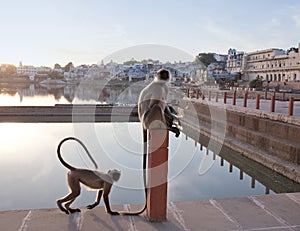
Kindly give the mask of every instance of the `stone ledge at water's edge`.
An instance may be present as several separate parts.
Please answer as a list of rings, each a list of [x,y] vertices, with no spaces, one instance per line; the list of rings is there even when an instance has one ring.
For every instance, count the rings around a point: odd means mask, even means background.
[[[137,113],[137,106],[134,105],[128,106],[110,105],[92,104],[57,104],[54,106],[0,106],[0,122],[11,122],[38,123],[51,122],[58,123],[62,122],[66,123],[89,122],[137,122],[139,121]]]

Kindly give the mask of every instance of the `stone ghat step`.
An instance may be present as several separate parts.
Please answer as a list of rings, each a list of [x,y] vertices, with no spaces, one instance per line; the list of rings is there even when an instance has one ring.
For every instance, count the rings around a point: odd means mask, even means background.
[[[145,215],[139,216],[109,216],[101,205],[92,210],[82,209],[82,213],[77,213],[70,215],[66,215],[57,209],[45,209],[14,211],[4,211],[0,212],[0,230],[11,231],[19,230],[26,231],[41,230],[45,231],[70,230],[90,231],[95,230],[141,230],[145,231],[152,230],[202,230],[200,231],[212,230],[217,231],[232,230],[300,230],[300,193],[295,193],[291,194],[281,194],[235,198],[215,199],[198,201],[176,202],[172,202],[168,203],[168,210],[167,221],[156,223],[148,222]],[[112,207],[116,210],[131,211],[139,209],[141,205],[122,205]]]
[[[83,104],[57,104],[54,106],[0,106],[0,122],[138,122],[137,108],[135,105],[127,106],[101,105]]]

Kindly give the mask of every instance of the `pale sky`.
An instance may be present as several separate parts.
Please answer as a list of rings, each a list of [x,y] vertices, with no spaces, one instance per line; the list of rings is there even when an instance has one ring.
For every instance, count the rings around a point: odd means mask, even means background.
[[[300,0],[250,0],[163,0],[0,0],[0,63],[7,63],[15,65],[22,61],[24,65],[47,66],[53,67],[56,62],[63,66],[71,61],[76,65],[97,63],[116,52],[129,47],[152,44],[171,47],[184,51],[194,57],[201,52],[214,52],[224,54],[231,48],[248,52],[270,48],[278,48],[287,49],[297,45],[300,41]],[[175,57],[173,61],[181,57]]]

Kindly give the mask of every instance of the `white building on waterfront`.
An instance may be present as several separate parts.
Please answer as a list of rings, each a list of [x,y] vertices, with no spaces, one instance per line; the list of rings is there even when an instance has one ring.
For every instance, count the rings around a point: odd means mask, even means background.
[[[236,49],[229,48],[228,53],[226,64],[226,69],[228,73],[233,74],[239,73],[243,73],[244,67],[244,58],[245,52],[241,51],[236,51]]]
[[[34,80],[35,76],[38,75],[41,77],[47,77],[49,73],[50,73],[52,69],[49,67],[42,66],[40,67],[35,67],[31,65],[22,65],[22,62],[20,62],[20,64],[17,68],[17,73],[18,75],[27,76],[32,80]]]
[[[245,57],[244,78],[250,81],[257,78],[260,78],[267,81],[274,82],[300,81],[300,42],[297,48],[287,51],[280,49],[270,49],[262,50],[254,52],[246,53]]]
[[[30,65],[24,65],[17,67],[17,74],[20,75],[26,75],[30,76],[32,75],[34,76],[37,72],[36,68],[34,66]]]

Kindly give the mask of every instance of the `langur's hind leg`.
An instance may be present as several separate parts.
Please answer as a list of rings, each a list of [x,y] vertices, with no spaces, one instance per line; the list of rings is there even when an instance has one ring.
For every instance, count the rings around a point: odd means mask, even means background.
[[[77,196],[78,197],[80,194],[80,185],[79,181],[74,180],[71,175],[72,174],[68,173],[68,184],[71,192],[66,196],[65,197],[58,200],[57,199],[57,204],[60,209],[67,214],[69,214],[69,212],[73,213],[74,212],[80,212],[80,209],[74,209],[70,208],[70,204],[73,203]],[[65,205],[66,208],[65,209],[62,205],[63,203],[67,203]]]
[[[59,209],[67,214],[69,214],[69,211],[65,208],[62,206],[62,202],[63,204],[62,200],[64,199],[60,199],[58,200],[57,201],[57,205]]]
[[[149,129],[166,129],[166,121],[162,110],[159,105],[153,105],[149,110],[144,116],[144,123],[146,128]]]
[[[71,200],[65,204],[66,209],[71,213],[77,212],[81,212],[82,211],[78,208],[73,208],[75,209],[71,208],[70,209],[70,205],[74,202],[76,198],[75,198]]]
[[[78,212],[76,211],[80,212],[80,209],[73,209],[69,207],[72,202],[73,204],[73,202],[76,198],[77,197],[80,195],[80,190],[78,191],[73,191],[65,197],[61,199],[57,200],[57,204],[60,209],[67,214],[69,214],[69,212],[73,213],[74,212]],[[66,202],[65,207],[67,208],[65,208],[61,205],[64,203]]]

